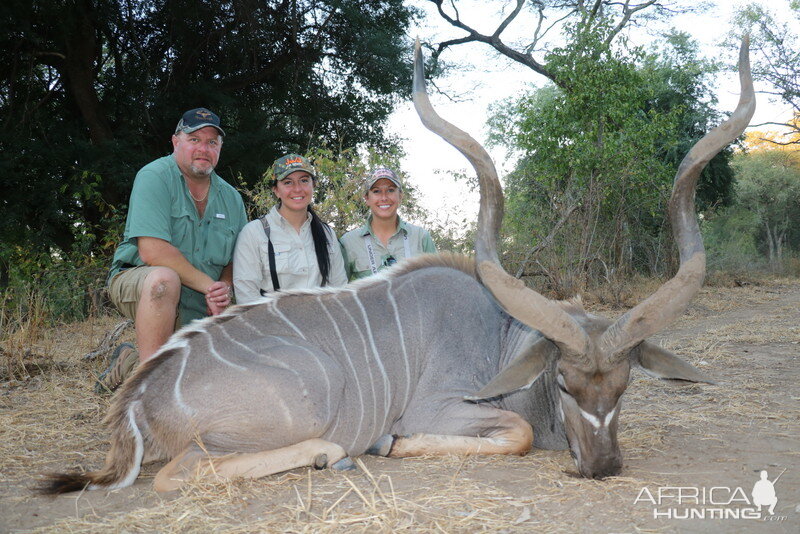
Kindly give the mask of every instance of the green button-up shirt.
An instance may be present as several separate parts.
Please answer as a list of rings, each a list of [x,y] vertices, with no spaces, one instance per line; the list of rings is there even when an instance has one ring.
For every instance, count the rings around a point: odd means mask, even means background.
[[[123,269],[146,264],[140,257],[136,237],[153,237],[165,240],[177,248],[191,264],[214,280],[218,280],[224,267],[231,262],[234,246],[239,232],[247,221],[242,199],[239,193],[212,171],[207,204],[204,215],[200,218],[180,170],[173,156],[169,155],[158,159],[143,167],[136,175],[130,199],[123,240],[115,252],[109,276],[109,280]],[[182,325],[207,315],[204,294],[182,286],[179,309]]]
[[[420,227],[399,219],[398,229],[390,238],[386,246],[372,234],[371,224],[373,215],[370,215],[364,225],[343,235],[340,239],[343,251],[348,279],[353,280],[371,276],[372,270],[365,235],[372,248],[376,266],[379,271],[389,266],[391,257],[398,261],[406,257],[405,248],[405,239],[408,238],[409,257],[415,256],[426,253],[437,253],[436,247],[428,231]]]

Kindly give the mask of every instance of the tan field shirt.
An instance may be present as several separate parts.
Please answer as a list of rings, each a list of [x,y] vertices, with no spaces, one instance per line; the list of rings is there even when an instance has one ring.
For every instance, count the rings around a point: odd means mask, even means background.
[[[276,271],[281,290],[313,288],[321,286],[322,278],[317,261],[311,230],[311,218],[310,214],[298,233],[286,219],[278,213],[277,207],[273,207],[267,215],[267,220],[270,226],[270,239],[274,247]],[[270,271],[268,255],[268,243],[261,220],[257,219],[246,224],[239,235],[233,255],[233,283],[237,304],[244,304],[261,298],[263,292],[274,291]],[[330,269],[328,287],[344,286],[347,282],[342,254],[334,233],[330,230],[328,238],[328,250],[330,261]]]

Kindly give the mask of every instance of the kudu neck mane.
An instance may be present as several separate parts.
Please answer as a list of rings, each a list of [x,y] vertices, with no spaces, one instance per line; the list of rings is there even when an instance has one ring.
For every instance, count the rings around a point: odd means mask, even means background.
[[[475,257],[447,252],[418,256],[409,260],[386,272],[386,276],[398,277],[418,270],[437,267],[450,268],[460,271],[479,281]],[[553,301],[567,313],[573,316],[582,324],[588,322],[588,315],[583,306],[580,295],[567,300]]]
[[[456,269],[478,280],[476,268],[476,263],[474,257],[446,252],[436,254],[424,255],[414,257],[399,264],[393,269],[385,271],[385,276],[394,278],[405,275],[422,269],[439,267]]]

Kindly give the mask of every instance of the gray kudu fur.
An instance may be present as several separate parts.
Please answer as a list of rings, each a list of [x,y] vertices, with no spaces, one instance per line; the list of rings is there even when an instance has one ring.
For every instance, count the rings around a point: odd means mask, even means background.
[[[132,485],[144,461],[170,459],[156,476],[155,489],[165,492],[196,476],[259,477],[301,466],[352,468],[351,456],[367,453],[398,457],[426,454],[525,454],[533,447],[561,449],[569,447],[581,476],[600,478],[619,473],[622,462],[616,435],[621,401],[633,366],[657,378],[709,382],[699,371],[667,351],[644,340],[679,317],[704,282],[705,254],[694,210],[694,194],[698,175],[710,159],[743,132],[756,108],[745,37],[739,57],[741,99],[731,118],[699,141],[684,158],[675,180],[668,211],[680,254],[679,272],[655,293],[614,322],[585,312],[579,300],[561,302],[548,300],[502,270],[495,248],[503,212],[502,190],[492,160],[475,140],[434,113],[426,93],[419,43],[415,48],[414,103],[424,125],[461,151],[477,170],[481,196],[475,259],[445,254],[416,257],[387,271],[341,288],[284,292],[194,323],[178,332],[120,388],[106,419],[113,436],[104,467],[96,472],[51,475],[42,491],[56,493],[83,489],[108,489]]]

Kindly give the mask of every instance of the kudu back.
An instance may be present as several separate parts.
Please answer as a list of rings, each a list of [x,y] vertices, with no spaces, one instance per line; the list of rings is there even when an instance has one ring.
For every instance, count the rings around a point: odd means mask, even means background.
[[[414,104],[424,124],[462,152],[477,170],[481,195],[475,259],[447,254],[414,258],[385,272],[341,288],[285,292],[195,323],[178,332],[119,389],[106,420],[111,432],[111,446],[103,469],[94,472],[51,475],[42,489],[48,493],[123,487],[134,483],[143,462],[155,459],[170,460],[156,475],[155,486],[158,491],[172,490],[193,476],[258,477],[302,466],[350,468],[349,457],[366,453],[397,457],[427,454],[526,454],[532,447],[570,449],[581,476],[600,478],[618,473],[623,465],[616,436],[621,400],[633,366],[659,378],[709,382],[699,371],[669,352],[645,341],[679,316],[702,285],[706,258],[694,210],[694,190],[701,170],[713,156],[742,133],[751,118],[755,105],[745,38],[740,53],[741,99],[731,118],[699,141],[684,159],[677,174],[669,207],[670,218],[681,256],[678,273],[650,297],[613,322],[586,312],[579,301],[550,301],[505,272],[499,264],[496,245],[503,213],[502,191],[492,160],[475,140],[435,114],[426,94],[419,44],[415,47]]]

